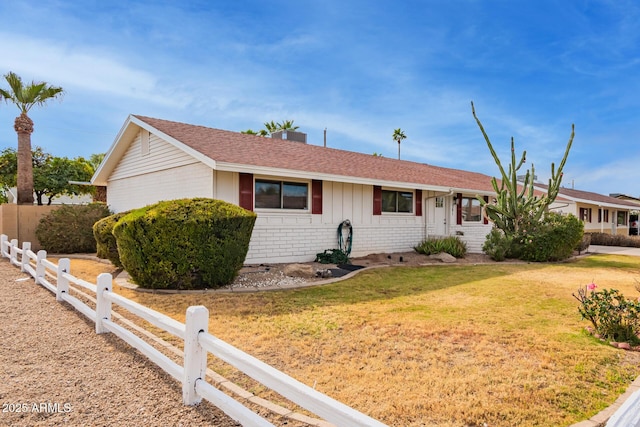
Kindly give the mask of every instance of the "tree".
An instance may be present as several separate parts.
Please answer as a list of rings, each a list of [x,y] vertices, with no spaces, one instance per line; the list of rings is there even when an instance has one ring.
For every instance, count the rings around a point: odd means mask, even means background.
[[[294,120],[285,120],[282,122],[277,124],[277,130],[280,131],[293,131],[297,130],[300,126],[294,126]]]
[[[294,120],[284,120],[281,122],[274,122],[273,120],[264,123],[264,129],[257,132],[251,129],[245,130],[240,133],[261,136],[269,136],[274,133],[280,131],[293,131],[297,130],[300,126],[294,126]]]
[[[10,188],[16,186],[17,164],[17,159],[15,149],[5,148],[0,154],[0,203],[8,203],[9,199],[7,194]]]
[[[43,196],[47,197],[47,204],[50,205],[54,198],[63,194],[74,195],[87,194],[93,192],[93,187],[68,184],[71,181],[88,181],[93,174],[94,169],[90,162],[81,157],[74,159],[55,157],[43,151],[42,147],[36,147],[32,152],[32,165],[34,185],[34,191],[38,205],[44,205]],[[15,150],[10,147],[0,152],[0,184],[5,191],[16,185],[17,177],[17,155]]]
[[[270,122],[265,122],[264,125],[266,131],[269,135],[279,130],[279,124],[275,123],[272,119]]]
[[[492,185],[496,194],[496,203],[488,203],[482,198],[478,198],[486,216],[500,229],[508,235],[519,232],[523,225],[538,223],[547,209],[556,200],[563,176],[562,171],[568,157],[574,136],[574,124],[562,159],[556,171],[554,162],[551,166],[551,177],[548,184],[547,194],[536,196],[534,192],[534,183],[535,169],[533,163],[524,176],[524,179],[519,186],[518,172],[526,161],[526,150],[522,154],[520,160],[516,161],[514,141],[511,137],[511,161],[507,173],[505,170],[491,143],[489,138],[476,114],[474,106],[472,101],[472,113],[480,129],[497,166],[501,174],[501,183],[499,187],[496,178],[492,178]]]
[[[104,159],[106,153],[98,153],[96,154],[92,154],[89,159],[88,162],[91,166],[94,174]]]
[[[34,184],[31,145],[31,134],[34,129],[34,124],[27,114],[34,105],[45,105],[48,100],[62,96],[64,92],[61,87],[50,86],[47,82],[32,82],[27,85],[23,84],[22,79],[11,71],[4,76],[9,86],[8,90],[0,89],[0,96],[8,102],[10,101],[20,109],[20,115],[15,119],[14,128],[18,136],[17,167],[17,204],[33,204]]]
[[[398,145],[398,160],[400,160],[400,145],[402,140],[406,139],[406,135],[404,133],[400,128],[394,130],[394,132],[392,136],[394,141],[397,141]]]
[[[93,173],[93,168],[88,161],[81,157],[74,159],[70,159],[66,157],[56,157],[50,156],[42,166],[34,170],[34,191],[36,195],[38,205],[43,205],[43,196],[48,197],[47,205],[51,204],[54,198],[63,194],[74,195],[89,194],[93,192],[93,186],[69,184],[69,181],[81,182],[90,180]]]
[[[251,129],[247,129],[249,130],[241,131],[241,133],[246,134],[258,136],[262,136],[263,137],[268,136],[268,131],[264,129],[257,131],[257,132]]]

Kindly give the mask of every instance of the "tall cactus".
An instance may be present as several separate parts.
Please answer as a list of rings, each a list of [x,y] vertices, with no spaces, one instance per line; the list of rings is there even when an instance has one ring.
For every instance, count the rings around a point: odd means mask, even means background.
[[[559,191],[563,175],[562,171],[568,157],[574,137],[574,125],[563,157],[556,171],[554,162],[551,166],[551,175],[548,186],[547,193],[537,197],[534,192],[534,183],[535,169],[533,163],[524,176],[524,181],[519,185],[517,178],[518,172],[526,161],[526,150],[522,154],[520,160],[516,161],[515,147],[513,136],[511,140],[511,162],[506,172],[491,143],[489,138],[476,114],[473,102],[471,101],[472,113],[483,135],[489,149],[501,173],[500,188],[496,178],[492,178],[492,185],[496,193],[496,199],[495,203],[486,202],[483,198],[478,197],[485,215],[498,228],[508,234],[517,234],[523,225],[533,222],[538,222],[546,210],[555,200]]]

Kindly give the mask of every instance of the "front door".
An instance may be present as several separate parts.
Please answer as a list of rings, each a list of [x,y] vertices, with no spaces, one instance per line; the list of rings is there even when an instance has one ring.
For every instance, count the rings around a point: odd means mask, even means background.
[[[447,234],[447,222],[445,204],[445,200],[446,201],[444,196],[439,196],[435,198],[435,211],[434,216],[435,232],[434,234],[438,236],[443,236]]]

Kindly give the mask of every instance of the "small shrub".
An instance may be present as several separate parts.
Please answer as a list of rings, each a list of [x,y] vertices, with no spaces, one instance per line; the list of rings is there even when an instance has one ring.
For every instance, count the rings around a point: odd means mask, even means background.
[[[256,217],[254,213],[227,202],[211,199],[197,198],[166,201],[135,210],[124,216],[114,225],[113,233],[116,238],[120,261],[133,280],[141,287],[159,289],[192,289],[215,288],[231,283],[244,263]]]
[[[328,249],[322,253],[318,253],[315,258],[314,262],[318,262],[324,264],[350,264],[350,261],[346,253],[340,249]]]
[[[457,258],[463,258],[466,254],[467,250],[466,243],[456,236],[448,236],[450,237],[438,238],[429,238],[420,243],[418,246],[414,247],[415,251],[422,254],[429,255],[445,252]]]
[[[131,211],[126,211],[120,213],[114,214],[97,221],[93,226],[93,232],[97,245],[97,257],[110,260],[116,267],[123,268],[118,252],[116,239],[112,232],[115,225],[119,220]]]
[[[514,239],[513,243],[518,246],[520,251],[519,258],[527,261],[542,262],[563,260],[569,258],[582,238],[584,231],[583,223],[579,219],[573,215],[563,215],[551,212],[546,214],[544,218],[539,223],[521,231]]]
[[[575,249],[579,254],[587,250],[589,247],[591,243],[591,236],[589,233],[585,233]]]
[[[592,283],[578,290],[577,294],[572,294],[580,303],[578,309],[583,319],[589,320],[592,324],[596,333],[606,340],[621,342],[627,342],[633,345],[640,343],[638,336],[640,332],[640,303],[627,299],[616,289],[595,291],[596,285]]]
[[[111,214],[107,206],[102,203],[93,203],[84,205],[62,205],[42,218],[35,230],[36,236],[44,249],[52,253],[91,253],[96,252],[96,241],[93,234],[93,226],[95,222]]]
[[[504,261],[510,254],[510,250],[512,243],[512,238],[507,236],[500,230],[494,227],[487,236],[482,248],[483,251],[492,259],[496,261]]]

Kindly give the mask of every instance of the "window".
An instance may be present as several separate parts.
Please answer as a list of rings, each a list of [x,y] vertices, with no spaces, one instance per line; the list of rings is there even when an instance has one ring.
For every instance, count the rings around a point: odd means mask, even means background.
[[[592,209],[590,208],[580,208],[579,211],[580,219],[584,222],[591,222],[592,213]]]
[[[627,225],[627,212],[625,211],[618,211],[617,214],[617,225]]]
[[[477,198],[469,197],[462,197],[461,202],[462,216],[462,220],[466,222],[480,222],[482,219],[481,209],[480,202]]]
[[[444,207],[444,197],[440,196],[435,198],[435,206],[436,208],[440,208]]]
[[[392,191],[386,190],[382,190],[382,212],[394,212],[409,213],[413,212],[413,192]]]
[[[601,223],[601,222],[608,223],[609,221],[609,210],[607,209],[599,209],[598,212],[598,222]]]
[[[304,210],[308,209],[308,183],[303,183],[274,181],[260,180],[256,179],[255,184],[255,208],[292,209]]]

